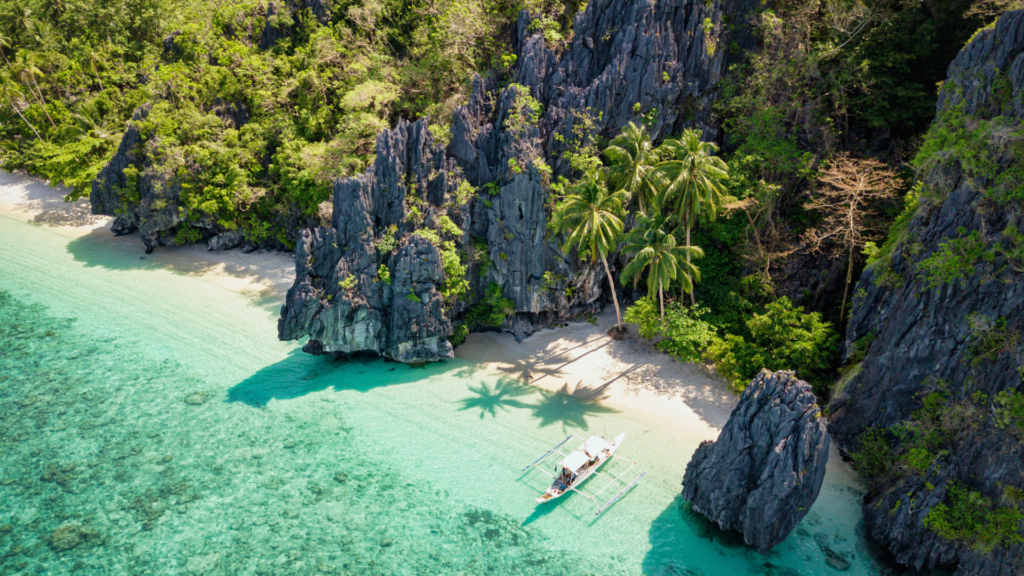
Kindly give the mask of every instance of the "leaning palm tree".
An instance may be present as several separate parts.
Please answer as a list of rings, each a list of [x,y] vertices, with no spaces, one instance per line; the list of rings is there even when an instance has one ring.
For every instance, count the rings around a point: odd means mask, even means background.
[[[11,38],[7,36],[0,30],[0,56],[2,56],[4,61],[10,66],[10,61],[7,56],[6,51],[11,48]]]
[[[623,222],[617,215],[627,198],[626,193],[621,190],[610,194],[604,183],[600,181],[597,174],[590,173],[576,186],[572,193],[566,196],[562,206],[552,217],[556,233],[568,233],[562,251],[567,251],[575,246],[583,253],[588,252],[594,262],[600,259],[606,272],[617,316],[617,330],[621,331],[623,327],[621,313],[615,289],[614,281],[607,262],[607,257],[616,247],[623,230]]]
[[[6,73],[0,76],[0,99],[4,100],[7,104],[33,132],[38,140],[42,142],[42,138],[34,126],[25,118],[17,104],[16,100],[21,99],[21,92],[20,85],[13,81]]]
[[[655,190],[648,176],[656,161],[655,149],[652,145],[649,134],[644,126],[638,127],[631,121],[609,144],[603,152],[610,162],[607,172],[609,183],[613,189],[626,191],[630,196],[636,198],[642,211],[649,212],[655,196]]]
[[[624,283],[632,279],[636,288],[643,272],[647,271],[646,279],[649,297],[653,297],[657,293],[660,306],[661,320],[665,319],[664,293],[677,278],[685,292],[692,292],[694,283],[700,280],[700,270],[690,261],[704,256],[704,252],[697,246],[679,246],[677,239],[680,231],[678,226],[673,227],[675,215],[664,213],[657,202],[652,213],[638,215],[636,226],[625,237],[623,252],[634,257],[623,270],[621,278]]]
[[[720,158],[714,155],[719,149],[714,143],[700,141],[700,130],[686,129],[680,138],[665,141],[658,150],[659,156],[670,158],[656,165],[650,176],[666,199],[674,205],[674,210],[685,230],[685,246],[691,246],[691,232],[694,222],[702,216],[713,221],[725,198],[724,180],[728,178],[728,167]],[[691,303],[696,304],[694,292],[690,291]]]
[[[19,80],[23,82],[36,99],[53,127],[57,127],[50,116],[46,107],[44,99],[36,81],[36,77],[44,77],[43,72],[32,62],[28,53],[21,49],[17,54],[13,68],[15,73]],[[31,87],[35,87],[35,92],[32,91]]]

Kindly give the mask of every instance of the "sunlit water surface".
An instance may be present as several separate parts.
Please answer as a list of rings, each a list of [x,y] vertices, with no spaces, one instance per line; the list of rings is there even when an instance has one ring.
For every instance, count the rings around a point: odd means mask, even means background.
[[[729,574],[829,574],[849,563],[847,574],[879,574],[868,544],[857,536],[859,488],[844,476],[830,473],[818,501],[792,537],[764,556],[690,515],[678,496],[684,468],[697,443],[631,413],[548,393],[452,361],[419,368],[380,361],[341,362],[311,357],[276,339],[277,301],[248,297],[149,264],[137,245],[100,249],[94,234],[76,238],[0,217],[0,554],[1,574]],[[521,468],[572,432],[611,436],[628,433],[621,454],[638,460],[649,473],[632,492],[601,516],[578,494],[543,508],[533,504],[547,477]]]

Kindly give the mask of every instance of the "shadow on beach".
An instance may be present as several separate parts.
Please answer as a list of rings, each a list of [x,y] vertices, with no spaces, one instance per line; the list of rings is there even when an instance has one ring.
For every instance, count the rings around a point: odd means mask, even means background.
[[[105,217],[92,214],[89,199],[85,198],[72,202],[66,202],[65,197],[73,191],[64,187],[52,186],[37,178],[25,174],[0,171],[0,189],[9,189],[11,193],[22,197],[14,206],[16,210],[27,213],[36,213],[29,222],[35,225],[80,227],[100,224]]]

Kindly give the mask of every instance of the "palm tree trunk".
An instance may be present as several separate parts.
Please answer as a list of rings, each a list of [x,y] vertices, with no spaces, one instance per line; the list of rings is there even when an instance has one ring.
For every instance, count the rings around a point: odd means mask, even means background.
[[[605,269],[609,282],[611,293],[615,307],[618,325],[617,326],[621,329],[622,327],[622,322],[620,309],[614,284],[614,281],[609,268],[606,258],[602,255],[601,259]]]
[[[33,86],[34,86],[41,106],[46,116],[51,123],[51,125],[56,129],[56,125],[50,116],[47,109],[41,92],[33,76],[32,79]]]
[[[17,114],[33,132],[39,141],[43,140],[38,132],[34,126],[24,117],[20,111],[9,98],[8,100],[8,104]]]
[[[662,323],[665,319],[664,296],[664,291],[663,284],[659,279],[659,292],[660,308],[660,312]]]
[[[852,279],[852,272],[854,252],[854,245],[851,243],[849,251],[848,267],[844,289],[844,294],[841,306],[841,312],[839,320],[841,323],[845,314],[845,305],[847,300],[850,283]]]
[[[687,217],[686,230],[686,236],[685,241],[687,249],[686,258],[688,266],[691,262],[691,257],[689,249],[691,245],[691,227],[689,219]],[[691,281],[690,297],[692,306],[696,306],[694,291],[695,293],[695,282]],[[686,268],[690,269],[690,265]]]

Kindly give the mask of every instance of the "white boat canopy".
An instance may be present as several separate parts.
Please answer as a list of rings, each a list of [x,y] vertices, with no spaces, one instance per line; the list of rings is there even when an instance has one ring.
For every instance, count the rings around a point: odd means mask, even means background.
[[[636,462],[622,457],[615,453],[625,434],[618,436],[613,445],[599,437],[591,437],[586,440],[571,433],[560,443],[532,463],[523,468],[522,473],[532,468],[554,479],[561,472],[556,470],[554,475],[541,467],[545,461],[557,455],[563,458],[558,464],[574,473],[578,473],[586,464],[604,450],[609,448],[608,460],[614,459],[628,465],[623,471],[614,473],[610,476],[600,471],[593,470],[591,475],[605,479],[608,483],[591,493],[580,487],[569,485],[567,489],[581,494],[596,504],[597,508],[595,513],[599,515],[626,494],[645,474]],[[568,454],[561,450],[564,445],[574,439],[582,442],[578,449]],[[610,488],[621,488],[614,496],[606,500],[600,495]]]
[[[604,450],[612,450],[612,446],[602,438],[595,436],[591,436],[585,443],[585,449],[588,455],[592,458],[598,456],[599,453]]]
[[[590,459],[583,451],[574,451],[561,461],[560,465],[567,469],[571,472],[575,473],[585,466]]]

